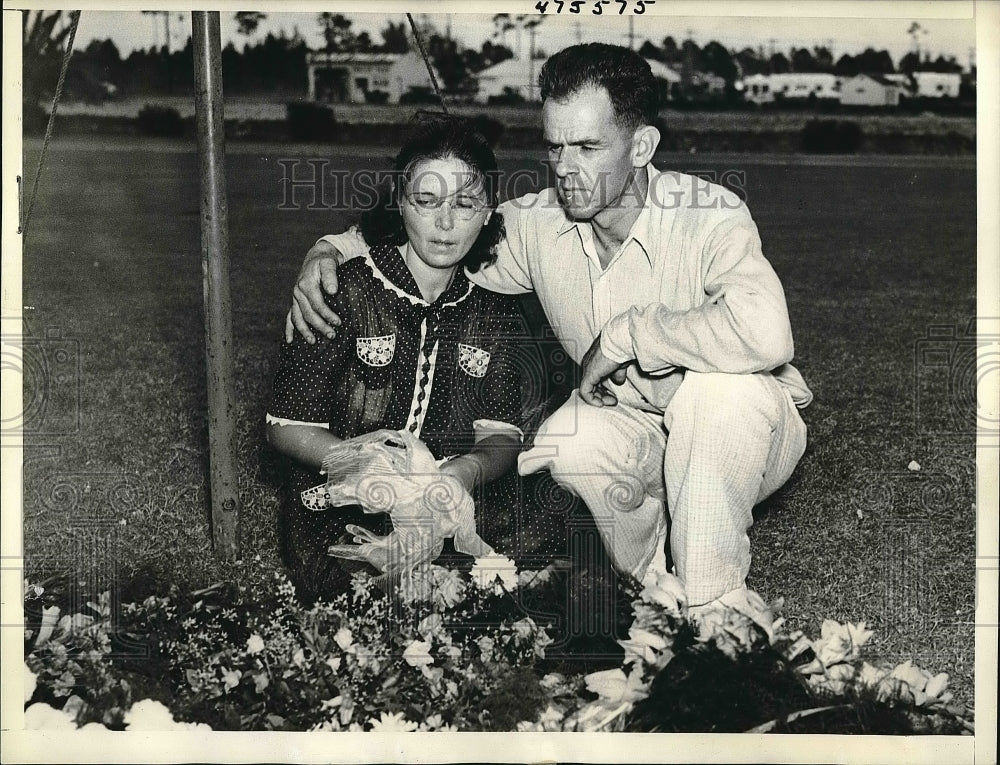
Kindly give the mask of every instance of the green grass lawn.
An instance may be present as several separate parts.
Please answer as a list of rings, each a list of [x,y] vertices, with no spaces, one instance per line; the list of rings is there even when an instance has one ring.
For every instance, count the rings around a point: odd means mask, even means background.
[[[276,550],[274,461],[263,447],[262,424],[270,373],[294,276],[305,251],[320,234],[341,230],[347,218],[342,210],[282,210],[282,158],[322,158],[318,148],[237,146],[228,158],[233,304],[243,525],[241,565],[220,563],[211,556],[207,484],[207,428],[196,156],[190,146],[123,139],[98,145],[81,140],[53,142],[24,256],[26,412],[24,498],[26,575],[34,580],[70,567],[94,586],[113,584],[121,601],[177,585],[188,590],[225,578],[252,576],[280,565]],[[877,631],[871,651],[889,662],[911,657],[927,669],[951,672],[958,699],[973,703],[975,534],[974,443],[968,404],[975,377],[960,363],[970,347],[959,340],[975,311],[975,167],[972,159],[866,158],[866,162],[809,161],[663,155],[657,163],[684,171],[745,172],[743,187],[770,259],[784,282],[796,339],[797,363],[817,397],[805,413],[811,445],[789,485],[757,510],[750,584],[768,600],[783,595],[790,623],[816,633],[823,617],[866,622]],[[348,170],[372,166],[391,152],[340,148],[329,167]],[[508,156],[503,170],[539,170],[538,160]],[[30,179],[37,160],[38,142],[28,145],[24,171]],[[939,336],[949,326],[959,337]]]

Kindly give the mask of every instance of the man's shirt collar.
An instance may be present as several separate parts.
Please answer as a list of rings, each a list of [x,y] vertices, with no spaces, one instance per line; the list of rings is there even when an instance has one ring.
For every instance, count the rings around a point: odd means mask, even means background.
[[[645,201],[638,216],[631,226],[629,233],[621,246],[624,248],[630,240],[634,240],[643,251],[648,261],[652,264],[651,221],[653,192],[652,188],[660,173],[650,162],[646,167],[648,180]],[[581,238],[581,244],[586,240],[580,229],[585,226],[591,229],[588,233],[592,239],[592,228],[589,221],[575,221],[563,212],[564,220],[557,231],[557,239],[570,230],[577,229]]]

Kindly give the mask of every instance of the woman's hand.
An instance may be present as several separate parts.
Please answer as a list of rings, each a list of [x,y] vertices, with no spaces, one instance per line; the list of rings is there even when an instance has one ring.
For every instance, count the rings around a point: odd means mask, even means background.
[[[484,476],[484,468],[477,455],[471,454],[461,455],[442,464],[440,468],[442,475],[453,478],[471,495],[476,487],[481,484]]]
[[[293,302],[286,318],[285,339],[289,344],[293,340],[295,331],[299,332],[308,343],[316,343],[312,328],[331,339],[335,336],[335,327],[341,324],[340,318],[327,306],[324,294],[336,294],[338,286],[336,271],[339,258],[341,254],[337,248],[325,241],[320,240],[308,251],[293,291]]]

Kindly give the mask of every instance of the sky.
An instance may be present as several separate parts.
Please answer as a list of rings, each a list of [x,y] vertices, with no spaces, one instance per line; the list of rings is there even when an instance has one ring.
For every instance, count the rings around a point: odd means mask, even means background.
[[[646,38],[658,43],[669,34],[679,42],[689,36],[702,46],[713,39],[732,49],[763,46],[765,51],[822,45],[832,48],[835,56],[860,53],[864,48],[888,49],[895,62],[915,45],[908,31],[913,21],[920,23],[919,48],[936,58],[940,54],[953,57],[967,68],[976,37],[972,3],[961,0],[930,0],[857,3],[852,0],[816,0],[748,2],[660,0],[642,16],[635,16],[632,25],[636,48]],[[311,47],[321,48],[322,39],[316,17],[320,11],[341,12],[352,20],[354,31],[367,31],[376,43],[382,40],[378,32],[389,20],[405,21],[405,10],[428,10],[414,15],[418,22],[425,18],[443,31],[450,22],[452,34],[466,46],[477,48],[494,34],[493,15],[498,12],[536,16],[535,3],[474,0],[414,3],[369,1],[363,4],[345,1],[341,2],[282,4],[281,12],[269,12],[267,5],[231,4],[221,12],[223,44],[231,40],[240,48],[247,39],[239,35],[233,17],[235,10],[253,6],[268,13],[252,40],[282,30],[289,34],[297,29]],[[629,42],[629,20],[617,15],[618,1],[606,6],[601,17],[587,13],[571,16],[566,5],[562,14],[555,14],[552,1],[536,34],[536,45],[550,53],[578,41]],[[92,39],[112,38],[124,57],[134,49],[164,43],[164,18],[132,10],[92,10],[84,9],[76,43],[83,48]],[[171,47],[181,47],[190,33],[190,14],[175,7],[170,15]],[[509,31],[505,43],[516,51],[519,35]],[[527,55],[528,33],[520,36],[520,46]],[[99,8],[128,7],[125,3],[101,3]],[[583,10],[589,10],[594,0],[587,0]],[[298,12],[284,10],[292,5]]]

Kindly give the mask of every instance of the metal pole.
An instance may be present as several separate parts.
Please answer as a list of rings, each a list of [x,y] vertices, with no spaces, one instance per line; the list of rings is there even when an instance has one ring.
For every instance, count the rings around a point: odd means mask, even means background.
[[[238,552],[238,530],[240,510],[236,479],[235,420],[231,307],[229,275],[228,208],[225,180],[224,121],[222,87],[220,13],[194,11],[192,15],[195,97],[201,194],[200,200],[203,284],[206,335],[210,470],[213,541],[216,555],[226,559],[236,558]]]

